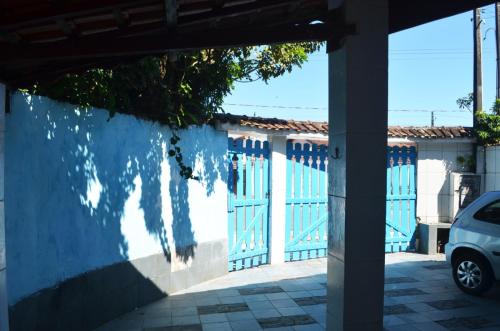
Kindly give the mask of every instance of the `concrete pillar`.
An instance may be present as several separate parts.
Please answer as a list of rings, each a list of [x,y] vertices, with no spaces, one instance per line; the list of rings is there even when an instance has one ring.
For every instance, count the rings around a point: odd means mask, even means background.
[[[270,240],[270,260],[271,264],[285,263],[285,226],[286,218],[285,214],[286,206],[286,141],[286,137],[282,136],[273,136],[271,143],[271,187],[270,232],[269,236]]]
[[[384,258],[386,195],[386,162],[388,91],[388,0],[344,0],[343,5],[344,22],[356,25],[356,34],[345,38],[340,48],[329,53],[329,128],[329,222],[327,330],[383,330]],[[330,0],[331,10],[340,1]]]
[[[9,327],[8,322],[8,309],[7,294],[6,271],[6,253],[5,230],[4,196],[4,164],[5,150],[4,146],[5,126],[5,110],[6,98],[7,98],[5,85],[0,82],[0,330],[8,331]]]

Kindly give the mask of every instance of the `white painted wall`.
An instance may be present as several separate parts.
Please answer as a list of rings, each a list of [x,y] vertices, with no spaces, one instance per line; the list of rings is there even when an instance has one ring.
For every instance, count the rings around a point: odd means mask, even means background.
[[[456,171],[461,171],[460,167],[457,162],[457,156],[470,156],[473,152],[473,145],[469,142],[457,142],[454,140],[449,139],[445,141],[418,141],[417,182],[417,216],[425,223],[449,222],[454,215],[450,215],[450,173]]]
[[[7,288],[6,250],[5,231],[4,195],[4,173],[5,155],[4,151],[5,121],[5,110],[6,98],[7,98],[5,85],[0,82],[0,330],[8,331],[9,329],[7,295],[8,297]]]
[[[177,250],[195,244],[227,238],[227,171],[226,166],[227,134],[207,126],[196,127],[180,132],[181,146],[186,163],[195,165],[195,171],[201,175],[201,181],[186,181],[180,177],[175,161],[167,156],[171,131],[166,127],[130,116],[117,114],[109,120],[107,111],[96,109],[86,110],[67,104],[58,103],[46,98],[16,94],[12,98],[11,112],[6,119],[6,219],[9,303],[13,304],[25,296],[87,271],[120,262],[144,257],[166,251],[173,253]]]
[[[484,176],[484,187],[486,192],[491,191],[500,190],[500,146],[491,146],[486,148],[486,159],[485,168],[486,172]],[[478,165],[484,158],[484,151],[481,147],[478,150]]]

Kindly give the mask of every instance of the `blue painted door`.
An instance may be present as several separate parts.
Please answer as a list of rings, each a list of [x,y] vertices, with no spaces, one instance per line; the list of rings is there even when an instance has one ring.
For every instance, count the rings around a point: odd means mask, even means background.
[[[409,250],[414,248],[414,237],[416,226],[416,160],[417,152],[415,147],[403,147],[396,146],[387,148],[387,192],[386,215],[386,241],[385,252],[396,252]]]
[[[327,225],[328,221],[327,204],[327,161],[327,145],[313,145],[288,142],[287,147],[286,219],[285,246],[285,261],[292,261],[308,259],[326,256],[327,242]]]
[[[269,193],[269,143],[265,142],[239,139],[234,140],[230,138],[228,152],[229,169],[228,188],[228,225],[229,271],[244,269],[268,263],[268,229]]]

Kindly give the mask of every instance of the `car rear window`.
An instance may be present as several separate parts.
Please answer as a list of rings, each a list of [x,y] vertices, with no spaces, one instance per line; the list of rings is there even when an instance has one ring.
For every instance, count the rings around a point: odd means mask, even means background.
[[[481,221],[493,223],[498,224],[500,224],[500,199],[489,204],[482,208],[474,214],[474,218]]]

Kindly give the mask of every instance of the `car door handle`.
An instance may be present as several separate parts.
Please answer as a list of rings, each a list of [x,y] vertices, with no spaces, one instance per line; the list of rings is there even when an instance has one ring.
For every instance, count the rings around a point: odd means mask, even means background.
[[[494,256],[499,256],[500,258],[500,252],[494,251],[492,252]]]

